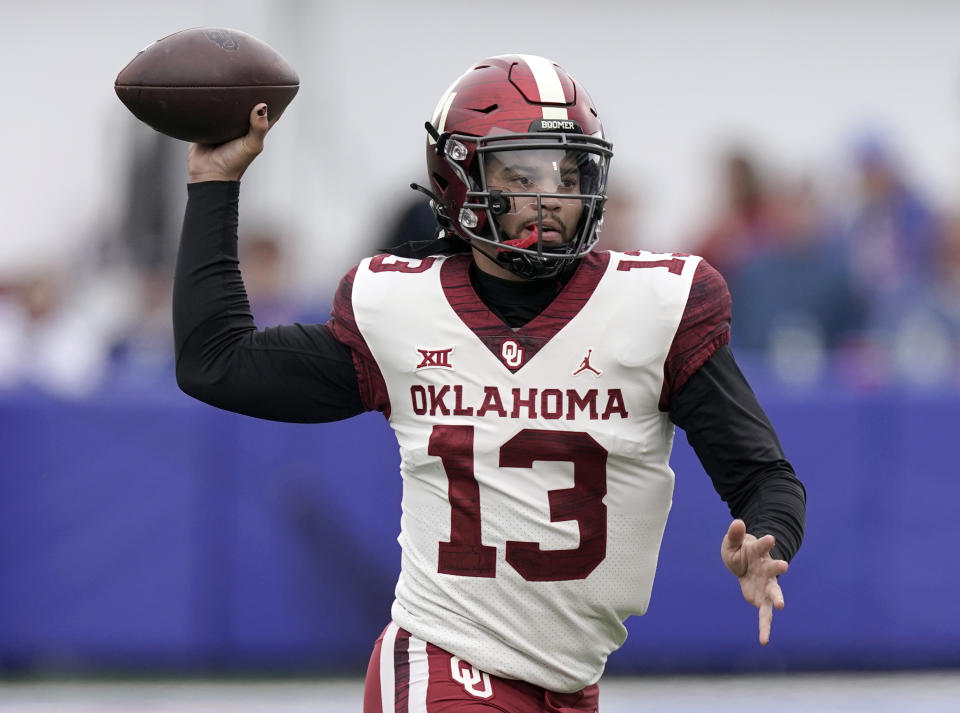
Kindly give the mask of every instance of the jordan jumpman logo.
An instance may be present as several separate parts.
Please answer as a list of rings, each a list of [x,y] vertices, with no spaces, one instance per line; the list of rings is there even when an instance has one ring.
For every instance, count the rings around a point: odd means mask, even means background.
[[[592,349],[589,349],[586,355],[577,369],[573,373],[574,376],[584,371],[588,370],[592,372],[597,376],[601,375],[601,371],[593,367],[590,363],[590,358],[592,353]]]

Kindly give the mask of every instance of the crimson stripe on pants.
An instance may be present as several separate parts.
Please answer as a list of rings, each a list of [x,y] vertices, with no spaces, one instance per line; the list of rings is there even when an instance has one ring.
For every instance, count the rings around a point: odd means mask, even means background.
[[[409,642],[410,634],[401,628],[397,633],[394,645],[394,689],[395,693],[394,704],[394,713],[408,713],[408,708],[410,681]]]

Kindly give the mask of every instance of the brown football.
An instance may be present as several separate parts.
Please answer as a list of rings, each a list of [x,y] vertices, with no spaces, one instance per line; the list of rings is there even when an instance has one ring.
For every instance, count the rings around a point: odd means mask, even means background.
[[[115,79],[115,90],[119,98],[136,117],[161,133],[186,141],[208,144],[219,144],[243,135],[248,131],[250,110],[258,103],[267,102],[271,122],[276,120],[299,91],[299,78],[296,72],[280,54],[261,40],[238,30],[205,27],[184,30],[158,40],[137,54]]]

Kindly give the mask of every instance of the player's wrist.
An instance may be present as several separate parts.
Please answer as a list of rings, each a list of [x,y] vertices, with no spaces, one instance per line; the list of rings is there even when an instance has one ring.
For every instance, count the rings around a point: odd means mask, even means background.
[[[190,173],[188,179],[188,183],[215,182],[239,182],[241,175],[235,175],[218,172],[202,172],[200,173]]]

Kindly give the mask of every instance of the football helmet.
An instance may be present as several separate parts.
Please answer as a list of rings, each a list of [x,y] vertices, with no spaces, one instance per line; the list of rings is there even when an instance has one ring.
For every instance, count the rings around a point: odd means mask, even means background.
[[[605,140],[596,109],[589,95],[573,77],[547,58],[529,55],[505,55],[488,58],[470,67],[442,96],[428,125],[427,160],[433,208],[441,228],[473,244],[498,263],[525,279],[556,277],[595,246],[602,220],[609,163],[613,153],[611,143]]]

